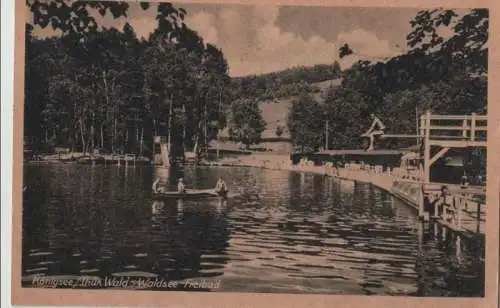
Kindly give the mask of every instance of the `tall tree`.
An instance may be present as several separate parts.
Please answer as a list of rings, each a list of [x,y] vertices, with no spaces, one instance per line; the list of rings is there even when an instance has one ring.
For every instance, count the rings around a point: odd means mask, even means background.
[[[266,123],[263,119],[261,111],[257,100],[246,99],[234,100],[231,106],[231,117],[229,133],[231,139],[242,143],[248,149],[253,144],[260,142],[262,133],[265,129]]]
[[[225,122],[225,106],[229,100],[227,66],[222,52],[214,46],[204,44],[202,38],[184,24],[185,10],[176,8],[170,3],[162,3],[157,6],[157,29],[147,40],[139,41],[131,26],[126,23],[122,31],[113,28],[108,29],[96,24],[95,11],[104,16],[110,13],[114,18],[126,16],[129,4],[125,3],[77,2],[58,0],[48,2],[32,0],[27,3],[34,16],[33,24],[43,27],[51,26],[61,32],[62,36],[47,40],[41,40],[31,37],[32,26],[27,27],[26,81],[27,91],[25,107],[33,125],[27,123],[25,132],[39,143],[59,143],[86,152],[98,147],[108,149],[113,152],[134,151],[142,154],[145,147],[144,141],[152,136],[165,134],[170,136],[168,144],[175,147],[200,135],[195,123],[203,122],[203,144],[217,134],[211,127],[223,127]],[[141,3],[142,9],[148,9],[148,5]],[[187,121],[185,115],[195,115]],[[176,155],[172,150],[172,159]],[[37,134],[41,127],[42,134]]]
[[[323,141],[323,135],[324,127],[323,129],[324,110],[320,104],[307,94],[302,94],[297,100],[293,101],[292,106],[289,112],[287,120],[288,129],[295,144],[295,146],[299,147],[301,151],[315,151],[320,147]]]
[[[332,137],[338,145],[357,146],[361,130],[356,122],[350,123],[342,118],[363,117],[371,112],[379,114],[388,125],[388,129],[395,132],[415,132],[416,118],[415,111],[420,114],[428,110],[437,113],[463,114],[486,111],[487,58],[488,36],[488,11],[483,9],[475,9],[460,15],[453,10],[424,10],[418,13],[411,22],[412,29],[407,38],[410,49],[407,53],[390,58],[381,58],[374,61],[360,61],[349,69],[343,72],[344,79],[341,88],[330,92],[325,101],[332,124]],[[356,53],[347,44],[339,50],[339,56],[344,57]],[[442,26],[452,30],[453,34],[447,38],[440,36]],[[343,124],[335,129],[335,122]],[[346,126],[354,128],[347,132]]]

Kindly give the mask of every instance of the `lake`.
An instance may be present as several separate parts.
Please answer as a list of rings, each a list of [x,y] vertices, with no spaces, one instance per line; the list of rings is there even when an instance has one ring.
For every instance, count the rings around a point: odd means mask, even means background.
[[[411,207],[372,185],[340,180],[319,175],[241,167],[186,167],[182,170],[171,171],[150,166],[124,167],[69,164],[33,165],[24,166],[23,250],[22,257],[23,286],[34,286],[34,277],[51,277],[55,279],[83,279],[97,281],[128,277],[180,282],[178,286],[162,284],[150,286],[150,290],[188,290],[256,292],[403,295],[420,296],[484,296],[484,245],[477,241],[458,241],[449,232],[431,224],[422,224]],[[224,178],[231,189],[232,196],[226,200],[216,199],[158,201],[152,198],[151,184],[157,176],[173,189],[181,175],[189,188],[213,188],[219,176]],[[190,279],[205,283],[187,289],[182,283]],[[90,283],[77,286],[83,288],[96,288]]]

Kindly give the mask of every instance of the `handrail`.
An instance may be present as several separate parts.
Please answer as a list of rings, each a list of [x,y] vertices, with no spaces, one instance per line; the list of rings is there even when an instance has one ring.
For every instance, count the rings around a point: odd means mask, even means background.
[[[475,115],[475,117],[472,115],[439,115],[431,114],[430,119],[431,120],[472,120],[474,117],[476,121],[487,121],[488,117],[487,115]]]
[[[488,128],[486,124],[482,123],[479,126],[479,122],[487,122],[487,115],[478,115],[474,113],[470,115],[432,115],[429,111],[420,117],[420,134],[424,137],[426,146],[435,145],[440,145],[446,147],[477,146],[485,146],[485,134],[478,135],[477,133],[482,132],[487,133]],[[445,138],[450,140],[438,141],[433,139],[442,138],[441,136],[434,136],[430,131],[450,131],[458,133],[461,133],[461,136],[449,136]],[[455,125],[451,123],[449,125],[442,123],[432,123],[432,121],[455,121]],[[456,122],[461,120],[462,122],[461,126]],[[462,142],[469,142],[472,141],[472,144],[468,143],[463,144]],[[453,141],[450,139],[457,139],[461,141]],[[429,166],[425,166],[427,171]],[[429,160],[428,156],[425,160]]]
[[[487,131],[487,126],[477,126],[477,125],[473,127],[469,126],[452,126],[436,125],[432,125],[428,128],[431,130],[442,130],[461,131],[465,130],[469,131],[471,130],[482,131]]]

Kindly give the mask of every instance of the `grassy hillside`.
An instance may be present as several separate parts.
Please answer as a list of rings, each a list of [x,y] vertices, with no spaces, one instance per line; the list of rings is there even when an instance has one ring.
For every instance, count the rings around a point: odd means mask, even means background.
[[[264,138],[276,137],[275,131],[279,124],[285,127],[285,130],[281,137],[287,138],[290,136],[288,130],[286,129],[288,112],[291,107],[294,100],[298,98],[299,94],[293,95],[276,99],[267,99],[259,101],[259,106],[262,111],[263,117],[267,124],[266,129],[261,136]],[[335,79],[327,80],[308,84],[313,87],[319,90],[311,95],[320,102],[322,95],[326,94],[329,89],[340,85],[342,81],[341,77]],[[221,133],[221,136],[227,137],[228,133],[227,129]]]

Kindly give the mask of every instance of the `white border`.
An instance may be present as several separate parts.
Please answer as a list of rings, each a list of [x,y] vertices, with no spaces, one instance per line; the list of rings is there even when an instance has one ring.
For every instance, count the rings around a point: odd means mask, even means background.
[[[1,307],[12,307],[11,300],[11,253],[12,235],[11,231],[12,217],[12,170],[13,120],[13,95],[14,65],[14,31],[15,9],[14,0],[2,0],[1,3],[1,170],[1,255]]]

